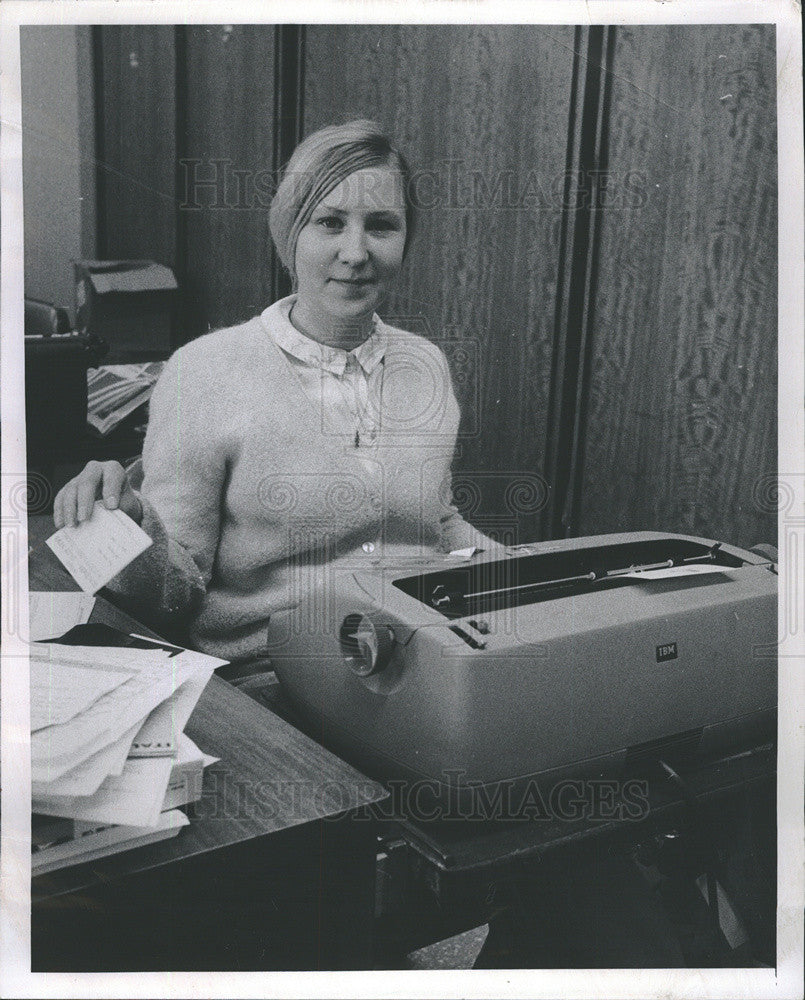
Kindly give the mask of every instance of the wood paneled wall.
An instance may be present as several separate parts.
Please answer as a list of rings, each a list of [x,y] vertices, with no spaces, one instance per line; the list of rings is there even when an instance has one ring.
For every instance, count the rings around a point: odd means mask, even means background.
[[[626,27],[618,28],[611,93],[608,169],[616,186],[631,172],[631,201],[602,210],[601,247],[584,434],[584,466],[571,521],[574,534],[640,529],[670,529],[748,544],[776,539],[776,514],[764,500],[763,480],[776,470],[777,251],[775,38],[773,26]]]
[[[574,46],[573,27],[493,26],[376,26],[318,26],[307,28],[304,110],[306,130],[355,117],[377,118],[394,136],[420,178],[418,227],[399,290],[385,311],[389,321],[427,332],[448,354],[463,416],[454,482],[456,499],[465,514],[479,526],[523,542],[535,538],[545,490],[542,478],[558,275],[562,180],[565,167]]]
[[[98,254],[100,258],[151,259],[170,266],[176,261],[176,102],[174,29],[164,26],[124,25],[94,28],[96,71],[97,130]]]
[[[472,521],[515,542],[548,535],[652,528],[697,533],[740,543],[774,538],[775,513],[764,508],[762,482],[776,467],[776,184],[774,27],[769,26],[621,27],[388,25],[222,26],[185,28],[129,26],[97,29],[100,170],[99,237],[106,256],[150,257],[175,266],[186,296],[179,343],[208,329],[253,315],[284,290],[268,236],[269,171],[287,158],[296,136],[333,121],[372,116],[385,124],[418,172],[419,229],[385,318],[431,336],[448,354],[463,415],[456,465],[456,500]],[[196,187],[188,192],[188,171],[197,181],[217,176],[223,193]]]
[[[75,319],[75,282],[71,260],[94,255],[96,235],[95,202],[95,140],[93,78],[91,63],[91,29],[83,25],[21,25],[20,50],[24,195],[24,259],[26,296],[63,306]]]
[[[272,297],[274,256],[268,229],[267,210],[274,184],[275,78],[275,26],[220,25],[191,27],[139,26],[96,28],[99,93],[100,198],[99,247],[105,257],[150,258],[173,267],[181,285],[183,306],[177,340],[181,343],[212,328],[232,323],[262,310]]]
[[[186,324],[193,333],[232,324],[262,311],[271,302],[273,253],[268,225],[268,207],[273,190],[274,74],[275,27],[271,26],[218,25],[183,28],[180,46],[184,84],[184,110],[181,139],[182,183],[179,222],[184,257],[179,262],[187,301]],[[215,181],[215,186],[199,186],[197,181]]]

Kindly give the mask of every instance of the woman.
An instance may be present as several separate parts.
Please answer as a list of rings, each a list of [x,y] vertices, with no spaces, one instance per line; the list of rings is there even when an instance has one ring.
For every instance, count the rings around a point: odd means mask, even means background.
[[[445,358],[430,341],[383,323],[375,313],[399,273],[414,228],[407,164],[374,122],[356,121],[314,132],[294,152],[271,206],[270,233],[297,290],[248,322],[201,337],[174,353],[153,393],[143,457],[144,482],[138,491],[117,462],[91,463],[55,498],[54,517],[57,527],[87,520],[97,499],[132,516],[152,538],[154,544],[113,581],[112,589],[153,617],[188,626],[193,647],[239,664],[247,674],[267,661],[277,621],[295,608],[318,574],[338,560],[374,560],[403,551],[498,546],[462,520],[449,502],[449,474],[459,417]],[[546,903],[544,872],[533,887],[526,872],[521,889],[494,922],[480,965],[523,966],[591,964],[563,946],[590,938],[605,946],[594,964],[609,964],[625,940],[632,950],[622,964],[681,965],[663,916],[640,899],[631,869],[606,882],[613,864],[595,858],[591,872],[563,872]],[[612,883],[628,902],[628,917],[602,921],[609,930],[618,922],[626,931],[601,934],[601,885],[612,917]]]
[[[430,341],[383,323],[375,313],[398,275],[414,229],[408,165],[375,123],[363,120],[321,129],[302,142],[293,155],[270,208],[270,228],[275,245],[294,282],[295,292],[242,325],[208,334],[182,347],[168,362],[152,397],[139,492],[117,462],[91,463],[55,498],[54,519],[57,527],[88,519],[96,498],[131,515],[153,539],[153,545],[111,583],[112,590],[165,628],[187,626],[189,643],[200,650],[241,664],[259,662],[270,654],[270,621],[294,608],[320,568],[336,559],[375,559],[405,550],[495,545],[462,520],[449,502],[449,474],[459,417],[445,358]]]

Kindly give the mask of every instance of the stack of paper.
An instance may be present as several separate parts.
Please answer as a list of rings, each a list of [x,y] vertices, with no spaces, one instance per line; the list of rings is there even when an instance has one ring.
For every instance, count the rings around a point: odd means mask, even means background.
[[[58,817],[35,813],[32,818],[32,873],[36,875],[74,864],[81,863],[176,835],[190,821],[177,807],[199,800],[202,793],[203,769],[217,759],[203,753],[185,734],[180,734],[177,757],[174,761],[160,816],[157,825],[152,827],[119,825]]]
[[[90,823],[136,827],[137,837],[158,828],[167,836],[176,831],[176,819],[166,827],[162,809],[192,801],[200,789],[200,770],[214,759],[205,756],[182,732],[213,670],[225,661],[184,650],[173,654],[161,648],[141,649],[59,645],[55,643],[30,645],[32,806],[36,813]],[[81,830],[81,842],[91,849],[86,830]],[[83,850],[72,862],[86,860]],[[104,840],[121,844],[119,837]]]
[[[153,388],[164,366],[164,361],[150,363],[100,366],[94,370],[89,370],[87,375],[88,401],[87,422],[102,435],[109,433],[127,416],[149,399]]]
[[[36,816],[74,821],[66,829],[51,821],[39,824],[40,835],[32,840],[36,872],[82,861],[175,834],[186,821],[182,814],[162,812],[200,797],[202,768],[211,762],[182,732],[213,670],[225,661],[138,637],[137,648],[70,645],[66,643],[33,642],[30,648],[32,805]],[[84,591],[82,595],[31,594],[30,634],[33,640],[57,637],[88,619],[95,600],[89,597],[152,543],[146,533],[119,509],[109,510],[98,500],[88,521],[59,530],[46,541]]]
[[[88,824],[83,828],[77,829],[72,836],[51,844],[32,845],[32,875],[38,875],[74,864],[81,863],[171,837],[176,835],[182,827],[189,824],[188,818],[178,809],[163,813],[155,826],[147,828],[105,825],[94,827]]]

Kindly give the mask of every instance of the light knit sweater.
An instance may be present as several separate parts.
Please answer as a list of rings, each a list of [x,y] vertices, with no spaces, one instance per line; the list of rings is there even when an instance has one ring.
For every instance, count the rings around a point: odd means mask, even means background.
[[[438,348],[422,337],[385,325],[386,342],[380,427],[373,472],[349,436],[333,435],[270,334],[289,304],[283,299],[247,323],[205,335],[179,349],[169,360],[151,398],[149,423],[143,454],[142,525],[154,543],[115,579],[109,587],[155,622],[183,627],[193,647],[231,661],[268,656],[270,616],[297,606],[323,565],[341,557],[376,560],[397,551],[452,549],[490,543],[460,517],[450,502],[450,470],[459,417],[446,360]]]

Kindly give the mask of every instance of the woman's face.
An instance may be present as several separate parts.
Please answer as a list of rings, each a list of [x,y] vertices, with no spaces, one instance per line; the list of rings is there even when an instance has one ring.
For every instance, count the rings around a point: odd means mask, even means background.
[[[397,276],[402,263],[406,237],[405,208],[400,173],[391,167],[373,167],[357,171],[344,179],[315,208],[309,221],[299,232],[296,248],[297,303],[304,313],[326,325],[344,326],[370,318]]]

